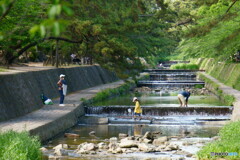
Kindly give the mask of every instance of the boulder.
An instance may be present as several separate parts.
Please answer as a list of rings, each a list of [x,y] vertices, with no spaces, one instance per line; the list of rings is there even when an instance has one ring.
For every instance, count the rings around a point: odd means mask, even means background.
[[[153,139],[153,137],[152,133],[148,131],[148,132],[145,133],[143,137],[143,138],[152,139]]]
[[[119,147],[112,151],[113,154],[122,153],[123,153],[122,149]]]
[[[59,149],[68,149],[69,148],[68,144],[60,144],[58,145],[53,148],[54,150]]]
[[[154,147],[145,143],[139,143],[138,146],[139,150],[145,152],[151,152],[155,151]]]
[[[40,150],[42,152],[47,152],[49,150],[47,148],[43,147],[41,147]]]
[[[107,144],[103,142],[99,143],[98,143],[97,147],[98,145],[98,149],[108,149],[109,148]]]
[[[68,152],[64,149],[57,148],[59,149],[55,149],[54,154],[54,155],[59,156],[68,156]]]
[[[159,146],[155,149],[155,150],[159,152],[163,151],[167,146],[165,145],[161,145]]]
[[[119,139],[122,139],[128,137],[128,134],[123,133],[119,133]]]
[[[109,139],[109,142],[112,143],[117,143],[118,140],[117,137],[113,137]]]
[[[171,144],[167,146],[164,150],[164,151],[168,151],[177,150],[179,149],[179,146],[176,144]]]
[[[164,143],[168,141],[168,140],[167,136],[162,136],[164,137],[160,137],[158,138],[153,140],[153,145],[160,146],[158,145],[166,144]]]
[[[91,131],[90,133],[89,131],[89,135],[95,135],[95,131]]]
[[[117,153],[122,152],[122,149],[120,152],[119,148],[120,148],[118,143],[111,143],[107,146],[109,146],[108,152],[116,154]]]
[[[109,143],[108,147],[109,149],[109,151],[116,150],[119,146],[119,144],[117,143]]]
[[[80,150],[93,151],[97,149],[97,146],[93,143],[88,143],[86,142],[81,144],[78,146],[79,151]]]
[[[137,142],[133,140],[122,139],[119,145],[121,148],[125,148],[138,147]]]
[[[142,142],[147,143],[152,143],[152,140],[150,139],[144,138],[142,141]]]

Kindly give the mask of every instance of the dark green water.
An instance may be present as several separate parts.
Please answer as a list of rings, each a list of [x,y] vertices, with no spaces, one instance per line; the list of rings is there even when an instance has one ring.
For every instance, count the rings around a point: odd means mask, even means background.
[[[106,100],[93,104],[95,106],[116,105],[134,105],[132,101],[133,97],[138,97],[141,103],[141,105],[154,106],[179,106],[179,104],[177,96],[178,93],[176,92],[172,92],[172,93],[165,94],[167,93],[161,95],[156,93],[140,94],[141,93],[136,94],[132,93],[130,93],[116,97]],[[219,100],[216,96],[212,95],[203,96],[201,95],[191,95],[189,99],[189,106],[226,106],[226,104],[225,104]]]

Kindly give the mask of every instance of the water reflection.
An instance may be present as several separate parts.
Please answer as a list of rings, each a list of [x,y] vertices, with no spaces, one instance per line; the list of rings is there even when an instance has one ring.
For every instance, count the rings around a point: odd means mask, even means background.
[[[136,93],[138,94],[131,93],[127,94],[106,100],[93,104],[94,106],[98,106],[117,105],[133,105],[132,102],[132,97],[133,97],[137,96],[140,100],[141,101],[141,105],[162,106],[164,105],[179,106],[177,96],[178,92],[173,92],[159,91],[161,92],[153,93]],[[189,100],[189,107],[194,106],[226,106],[226,104],[225,104],[219,100],[216,96],[212,95],[202,96],[204,95],[191,95],[190,99]]]
[[[65,144],[66,143],[75,146],[81,144],[79,143],[87,142],[98,143],[104,141],[109,138],[114,137],[118,137],[119,133],[124,133],[129,135],[130,136],[144,135],[147,131],[161,133],[159,136],[180,136],[185,137],[183,136],[200,137],[211,137],[216,136],[221,126],[217,126],[205,125],[204,126],[198,125],[185,125],[187,126],[181,125],[136,125],[129,125],[125,124],[123,125],[117,124],[119,125],[78,125],[73,128],[67,132],[75,133],[80,135],[80,137],[74,138],[68,137],[64,137],[64,134],[60,135],[53,140],[51,145],[48,147],[54,146],[61,143]],[[97,133],[93,136],[88,133],[92,131],[94,131]]]

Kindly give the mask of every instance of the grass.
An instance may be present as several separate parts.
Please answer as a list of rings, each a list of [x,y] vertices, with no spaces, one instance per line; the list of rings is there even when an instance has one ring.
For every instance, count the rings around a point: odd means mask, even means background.
[[[197,154],[198,158],[202,160],[213,159],[225,158],[228,159],[240,159],[240,146],[239,148],[240,140],[240,121],[236,121],[238,122],[232,122],[226,125],[221,129],[219,133],[220,139],[214,142],[208,144],[201,149]],[[211,156],[210,154],[211,152],[220,153],[233,153],[233,152],[237,153],[237,155],[231,156]]]
[[[134,82],[128,82],[126,83],[121,86],[117,88],[108,89],[102,90],[103,91],[97,93],[96,96],[89,100],[81,99],[85,104],[90,104],[98,102],[106,99],[112,97],[118,96],[123,94],[127,92],[129,92],[130,88],[131,88],[136,85],[135,84]]]
[[[0,72],[6,72],[8,70],[2,67],[0,67]]]
[[[220,88],[219,90],[219,85],[214,82],[206,77],[202,74],[200,74],[199,77],[200,79],[204,80],[204,82],[208,85],[210,86],[208,87],[212,92],[220,97],[220,99],[226,103],[226,105],[231,106],[232,106],[234,101],[236,100],[234,96],[232,95],[224,94],[222,90]]]
[[[199,66],[197,64],[189,63],[190,64],[186,63],[179,63],[174,65],[173,65],[169,68],[172,69],[181,69],[194,70],[198,70],[199,68]]]
[[[3,160],[40,160],[41,158],[41,154],[40,149],[41,145],[39,139],[36,137],[31,137],[28,132],[23,132],[19,133],[12,131],[7,131],[9,132],[0,133],[0,159]]]

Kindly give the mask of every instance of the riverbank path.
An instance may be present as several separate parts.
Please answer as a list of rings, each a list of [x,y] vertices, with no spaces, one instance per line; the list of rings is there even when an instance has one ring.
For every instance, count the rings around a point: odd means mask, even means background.
[[[49,124],[59,120],[68,114],[72,112],[79,106],[83,103],[80,99],[89,99],[93,97],[97,93],[105,89],[110,88],[114,88],[118,87],[123,84],[124,84],[124,81],[117,81],[117,82],[101,85],[94,87],[86,89],[73,93],[70,94],[65,97],[65,106],[59,106],[58,102],[59,100],[58,99],[54,99],[54,105],[45,105],[40,109],[38,110],[21,117],[10,120],[3,122],[0,123],[0,131],[6,131],[11,130],[19,132],[23,131],[36,132],[33,130],[36,130],[41,127],[46,126]],[[66,121],[68,120],[67,118]],[[63,124],[58,124],[61,125]]]

